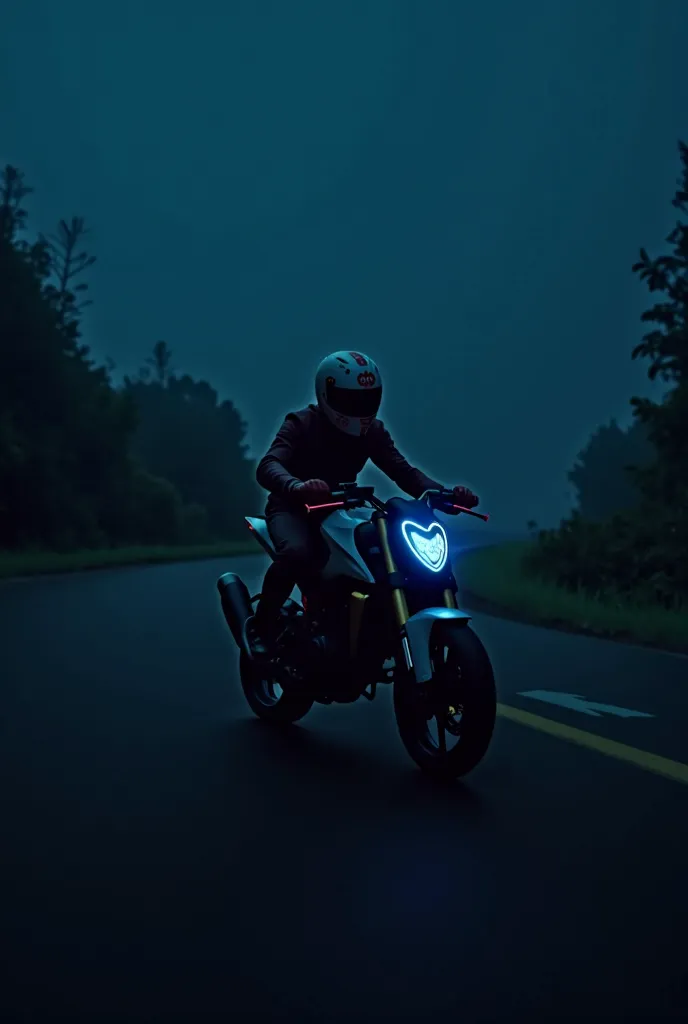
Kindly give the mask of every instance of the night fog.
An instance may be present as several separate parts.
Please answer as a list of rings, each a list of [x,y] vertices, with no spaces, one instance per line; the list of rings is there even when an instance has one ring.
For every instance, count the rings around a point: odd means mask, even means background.
[[[684,134],[688,92],[682,49],[688,27],[688,8],[681,0],[514,4],[508,0],[482,6],[460,2],[290,3],[45,3],[14,0],[4,6],[0,39],[0,159],[22,168],[35,191],[28,202],[33,228],[49,231],[60,217],[85,216],[95,256],[83,337],[98,360],[113,358],[116,378],[137,371],[157,339],[167,340],[177,370],[207,379],[246,418],[252,455],[260,457],[285,411],[311,401],[313,369],[323,354],[342,347],[371,352],[385,376],[382,416],[405,455],[441,480],[470,484],[501,529],[520,529],[530,517],[547,526],[568,512],[573,500],[566,473],[592,430],[613,416],[630,421],[630,395],[648,393],[645,367],[631,361],[648,297],[630,269],[640,246],[658,248],[671,226],[677,138]]]

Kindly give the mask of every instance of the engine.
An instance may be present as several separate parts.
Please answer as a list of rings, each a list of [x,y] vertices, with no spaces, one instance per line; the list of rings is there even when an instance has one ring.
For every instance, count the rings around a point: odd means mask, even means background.
[[[285,652],[285,659],[293,670],[299,686],[316,695],[318,700],[343,702],[356,701],[365,685],[358,677],[350,660],[349,641],[346,618],[330,616],[329,621],[322,626],[303,622],[303,626],[292,638]]]

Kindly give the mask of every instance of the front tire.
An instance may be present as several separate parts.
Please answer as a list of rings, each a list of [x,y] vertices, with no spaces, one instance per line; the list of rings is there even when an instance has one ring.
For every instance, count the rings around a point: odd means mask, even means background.
[[[496,718],[496,689],[492,667],[483,644],[470,627],[444,623],[440,620],[434,625],[430,641],[434,675],[428,683],[419,685],[402,664],[395,675],[393,696],[396,720],[402,741],[409,755],[422,770],[438,778],[456,779],[472,771],[485,755],[491,741]],[[433,737],[428,724],[434,719],[437,723],[438,740]],[[458,740],[452,747],[447,742],[447,731]]]
[[[240,655],[240,674],[242,689],[249,705],[256,716],[264,720],[279,724],[288,724],[298,721],[306,715],[313,705],[313,701],[305,697],[288,695],[266,675],[258,663],[252,661],[243,650]]]

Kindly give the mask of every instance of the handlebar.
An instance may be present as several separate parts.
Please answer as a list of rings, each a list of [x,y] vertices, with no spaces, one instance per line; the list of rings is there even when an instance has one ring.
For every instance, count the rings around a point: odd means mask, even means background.
[[[328,501],[313,505],[305,504],[306,511],[310,513],[314,511],[361,507],[367,502],[380,511],[384,511],[385,504],[374,495],[374,486],[359,486],[354,483],[337,485],[330,494]],[[480,513],[455,503],[452,490],[426,490],[419,500],[425,501],[432,508],[450,515],[466,514],[486,522],[489,520],[489,515]]]
[[[465,514],[478,518],[485,522],[489,521],[489,515],[477,512],[472,509],[462,506],[456,504],[454,499],[453,492],[449,490],[428,490],[422,495],[420,500],[425,500],[430,507],[443,512],[454,515]]]
[[[349,484],[341,484],[330,492],[329,499],[325,502],[312,505],[305,504],[307,512],[339,508],[353,508],[363,506],[367,501],[375,507],[382,509],[385,505],[374,496],[374,486],[359,486],[354,483]]]

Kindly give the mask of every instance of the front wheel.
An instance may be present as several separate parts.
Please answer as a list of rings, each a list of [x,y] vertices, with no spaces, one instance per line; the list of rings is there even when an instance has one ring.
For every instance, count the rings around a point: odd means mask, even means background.
[[[282,688],[266,674],[265,670],[255,663],[242,651],[240,657],[240,675],[242,688],[247,701],[256,716],[267,721],[280,724],[287,724],[295,722],[304,717],[312,707],[313,701],[304,697],[286,694]]]
[[[469,626],[449,624],[439,620],[434,627],[430,639],[433,676],[429,683],[419,684],[401,664],[395,673],[394,688],[394,709],[399,732],[406,750],[419,767],[428,773],[444,779],[455,779],[467,774],[482,760],[490,744],[496,717],[496,691],[493,670],[483,644]]]

